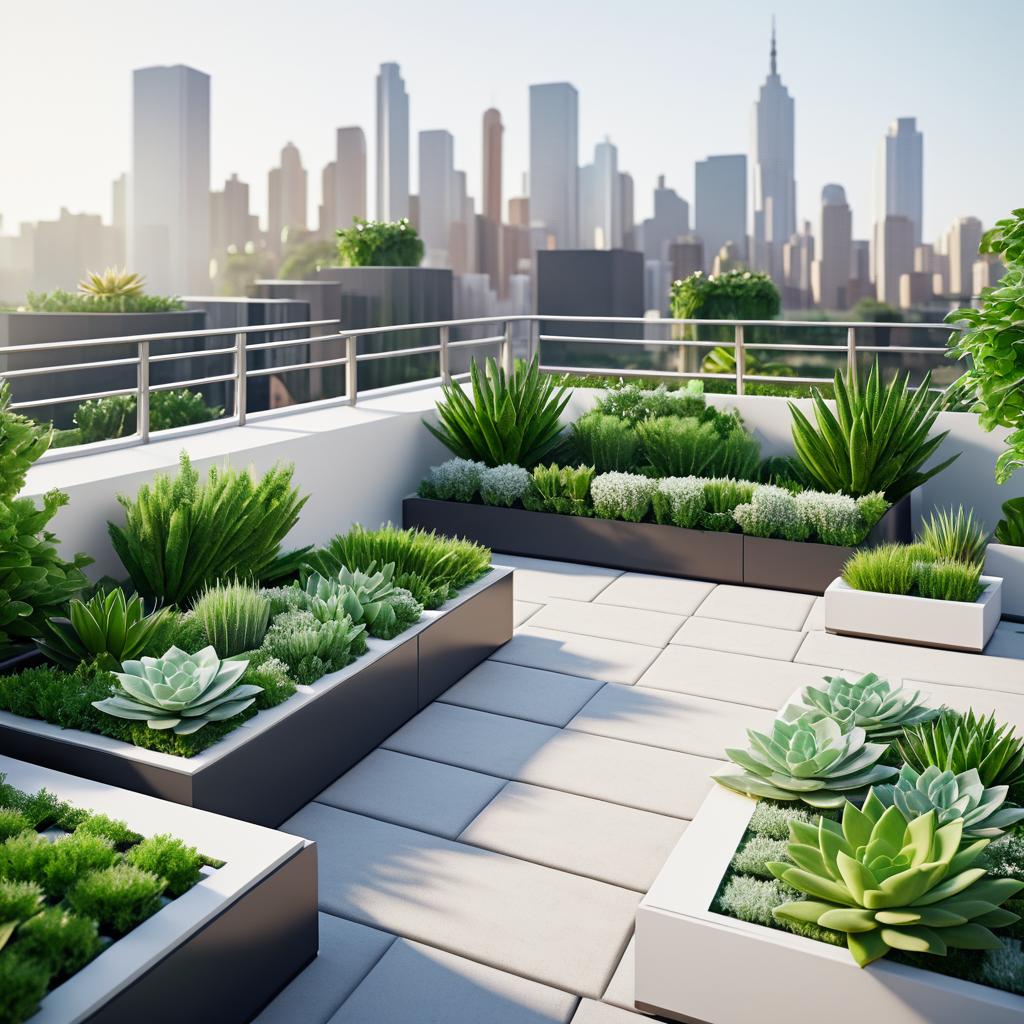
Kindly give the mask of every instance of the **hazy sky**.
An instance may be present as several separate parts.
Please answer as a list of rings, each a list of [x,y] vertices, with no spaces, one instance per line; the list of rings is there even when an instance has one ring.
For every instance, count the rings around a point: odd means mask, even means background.
[[[212,75],[212,185],[236,171],[253,187],[254,207],[265,219],[266,175],[286,141],[295,141],[310,175],[310,216],[314,219],[322,167],[332,156],[334,127],[360,123],[368,134],[371,213],[374,205],[374,77],[380,61],[399,61],[410,97],[415,192],[415,132],[445,127],[456,136],[456,165],[466,170],[479,207],[481,114],[490,104],[500,108],[505,124],[505,195],[517,194],[528,159],[528,84],[568,79],[580,92],[580,159],[589,163],[595,143],[607,135],[619,146],[619,163],[635,177],[638,219],[650,213],[651,191],[658,173],[692,203],[694,161],[710,154],[748,151],[752,103],[767,72],[771,14],[777,14],[780,72],[796,102],[796,160],[799,217],[816,221],[821,186],[832,181],[845,185],[859,236],[865,236],[873,215],[876,152],[879,138],[895,116],[916,116],[925,138],[925,238],[933,238],[956,215],[975,214],[988,224],[1024,201],[1024,115],[1015,50],[1024,36],[1024,0],[729,0],[520,0],[499,4],[461,0],[173,0],[108,0],[96,5],[73,0],[10,1],[3,15],[0,60],[3,133],[0,145],[0,210],[8,233],[22,220],[55,217],[61,205],[110,217],[110,181],[129,166],[131,69],[152,64],[186,63]]]

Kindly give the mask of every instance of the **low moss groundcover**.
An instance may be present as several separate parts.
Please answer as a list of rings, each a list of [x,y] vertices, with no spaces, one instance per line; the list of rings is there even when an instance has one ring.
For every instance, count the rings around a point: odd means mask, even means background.
[[[157,835],[145,839],[122,822],[72,806],[44,790],[29,795],[7,784],[0,774],[0,1021],[16,1024],[33,1016],[46,993],[67,980],[110,945],[200,881],[203,864],[218,866],[171,835]]]

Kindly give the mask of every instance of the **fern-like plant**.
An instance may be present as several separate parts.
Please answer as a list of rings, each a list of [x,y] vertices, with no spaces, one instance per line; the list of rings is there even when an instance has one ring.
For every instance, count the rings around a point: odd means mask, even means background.
[[[511,463],[531,469],[551,456],[563,443],[560,417],[572,393],[565,387],[556,385],[555,378],[541,373],[536,356],[530,364],[517,363],[510,376],[492,359],[487,360],[485,373],[475,360],[471,367],[471,399],[457,382],[442,384],[443,398],[437,405],[439,425],[423,422],[428,430],[459,458],[482,462],[491,467]]]
[[[637,469],[642,461],[640,439],[634,427],[627,421],[617,416],[600,412],[595,410],[583,416],[571,425],[571,436],[574,453],[579,463],[594,466],[597,473],[617,471],[629,472]]]
[[[831,410],[817,390],[813,390],[814,424],[791,402],[793,442],[804,473],[823,491],[842,492],[856,497],[881,490],[890,502],[896,502],[956,460],[959,453],[928,469],[921,469],[941,445],[949,431],[931,434],[936,419],[945,406],[946,398],[930,393],[930,373],[915,391],[909,388],[909,373],[883,384],[877,358],[863,386],[857,373],[845,376],[837,370],[834,381],[836,412]]]
[[[108,524],[113,546],[139,592],[147,597],[184,606],[217,580],[230,579],[268,581],[297,568],[309,548],[281,556],[280,544],[297,521],[305,500],[291,484],[292,467],[276,466],[259,479],[251,472],[212,467],[204,484],[183,451],[180,472],[174,480],[163,473],[141,488],[135,498],[117,496],[127,516],[124,525]]]

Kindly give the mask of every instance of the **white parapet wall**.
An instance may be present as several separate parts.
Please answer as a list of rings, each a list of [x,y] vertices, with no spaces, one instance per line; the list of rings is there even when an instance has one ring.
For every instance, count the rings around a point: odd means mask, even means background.
[[[253,467],[260,474],[279,462],[294,464],[294,482],[302,494],[310,496],[288,541],[289,547],[323,543],[358,522],[373,528],[386,521],[401,522],[401,499],[415,490],[427,467],[450,456],[422,425],[423,417],[433,417],[439,389],[433,386],[392,392],[363,400],[355,407],[340,405],[303,411],[267,413],[251,419],[245,427],[232,427],[157,440],[149,444],[38,463],[30,471],[23,494],[37,497],[56,487],[71,499],[53,520],[51,529],[60,539],[62,553],[87,552],[96,562],[87,570],[92,579],[109,574],[119,579],[125,573],[112,549],[107,529],[108,521],[123,523],[125,514],[117,502],[117,494],[132,496],[158,473],[176,473],[180,452],[185,449],[202,475],[209,466]]]

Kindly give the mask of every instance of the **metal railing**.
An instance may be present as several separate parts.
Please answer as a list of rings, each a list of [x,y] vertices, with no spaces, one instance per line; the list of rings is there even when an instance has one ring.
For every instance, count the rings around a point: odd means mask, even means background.
[[[876,345],[860,343],[857,332],[878,329],[905,331],[956,329],[944,324],[757,320],[723,320],[573,316],[527,314],[417,323],[344,330],[336,319],[14,345],[0,348],[0,358],[66,350],[70,352],[120,345],[135,345],[135,356],[0,371],[0,378],[15,380],[55,373],[136,367],[135,386],[12,402],[12,409],[27,409],[127,395],[136,396],[136,432],[115,442],[117,447],[148,443],[150,436],[150,401],[151,393],[229,383],[234,387],[233,414],[195,427],[192,432],[247,424],[248,382],[254,378],[345,366],[345,393],[287,407],[289,412],[308,404],[357,404],[360,396],[358,367],[361,363],[437,354],[438,374],[418,379],[421,384],[465,379],[469,373],[451,373],[451,351],[470,347],[497,346],[499,362],[509,373],[512,369],[515,325],[526,326],[525,354],[529,360],[538,355],[541,371],[572,377],[598,376],[663,380],[734,380],[736,395],[743,395],[748,383],[803,384],[829,383],[832,377],[763,375],[746,372],[750,350],[796,354],[826,354],[841,357],[851,371],[861,354],[899,354],[942,359],[947,349],[938,345]],[[542,345],[555,342],[574,345],[632,347],[647,351],[676,350],[677,369],[557,365],[542,360]],[[152,365],[188,359],[208,359],[230,357],[231,371],[164,383],[151,383]],[[250,368],[249,353],[343,342],[344,355]],[[845,330],[845,341],[839,344],[763,341],[751,338],[752,328]],[[594,333],[566,334],[542,333],[544,324],[587,325],[645,330],[663,327],[677,335],[669,338],[610,337]],[[436,330],[437,343],[360,353],[359,339]],[[686,352],[730,348],[735,359],[735,372],[724,373],[686,368]],[[229,346],[153,354],[154,343],[229,337]],[[250,335],[326,329],[332,333],[251,342]],[[700,328],[731,328],[732,340],[703,340],[683,335],[700,333]],[[451,335],[461,329],[495,327],[498,333],[455,340]],[[96,444],[49,451],[49,457],[69,457],[97,449]]]

